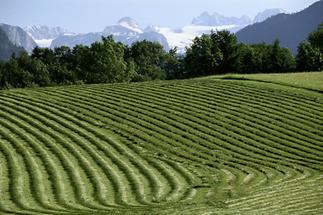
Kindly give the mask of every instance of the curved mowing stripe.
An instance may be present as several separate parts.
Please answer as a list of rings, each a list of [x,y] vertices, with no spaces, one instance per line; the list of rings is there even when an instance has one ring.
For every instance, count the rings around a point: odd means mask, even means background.
[[[248,214],[318,214],[322,211],[323,181],[323,104],[317,94],[308,97],[288,90],[279,89],[276,85],[247,83],[240,81],[196,80],[126,84],[94,85],[4,91],[0,93],[0,213],[29,214]]]
[[[126,173],[127,173],[128,170],[127,169],[128,167],[124,165],[122,161],[121,164],[119,160],[118,163],[119,161],[119,167],[120,165],[124,167],[121,167],[123,172]],[[79,133],[85,135],[85,133],[81,131],[77,131],[76,133]],[[65,127],[69,127],[69,125],[65,124]],[[138,186],[140,185],[137,185],[138,188],[134,188],[136,189],[140,189]],[[58,114],[60,113],[56,113],[56,116],[60,115]],[[96,143],[92,141],[93,144],[97,144]],[[129,175],[127,176],[134,177],[130,175]],[[138,194],[138,197],[139,198],[142,198],[140,197],[139,196]],[[131,171],[130,174],[132,174]],[[63,132],[65,131],[60,131]],[[75,141],[78,142],[80,141]],[[111,153],[110,156],[111,158]],[[141,192],[143,191],[138,191]],[[72,127],[71,129],[73,129]]]
[[[148,102],[146,105],[147,106],[149,106]],[[173,104],[174,107],[176,104]],[[127,100],[128,99],[124,100],[127,101]],[[188,104],[187,104],[188,106],[190,105]],[[165,111],[164,114],[166,113]],[[152,111],[154,111],[153,109]],[[183,116],[182,114],[181,116]],[[157,107],[157,109],[158,109],[158,108]]]
[[[93,103],[93,102],[92,101],[92,103]]]

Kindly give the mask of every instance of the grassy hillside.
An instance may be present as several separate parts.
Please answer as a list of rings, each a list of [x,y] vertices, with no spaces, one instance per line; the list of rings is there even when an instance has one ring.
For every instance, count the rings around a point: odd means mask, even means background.
[[[323,95],[317,92],[262,82],[213,78],[129,84],[92,85],[1,91],[0,96],[0,213],[32,214],[230,214],[322,214],[323,207]]]
[[[278,74],[280,73],[272,74],[251,74],[243,75],[237,74],[233,75],[217,76],[214,78],[233,79],[245,79],[258,81],[263,82],[275,83],[283,85],[291,86],[295,87],[308,89],[316,91],[320,91],[323,92],[323,71],[321,72],[312,72],[292,73],[288,73]]]

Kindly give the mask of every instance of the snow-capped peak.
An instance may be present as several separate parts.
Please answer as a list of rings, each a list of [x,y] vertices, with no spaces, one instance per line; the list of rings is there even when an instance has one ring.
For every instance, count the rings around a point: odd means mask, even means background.
[[[125,17],[123,18],[118,21],[118,25],[122,26],[123,27],[127,28],[131,30],[139,33],[143,33],[143,31],[140,27],[138,23],[133,19],[129,17]]]

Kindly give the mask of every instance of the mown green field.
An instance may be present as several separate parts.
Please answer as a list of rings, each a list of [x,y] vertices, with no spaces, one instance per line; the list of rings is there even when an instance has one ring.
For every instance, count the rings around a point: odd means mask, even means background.
[[[272,74],[250,74],[244,75],[238,74],[219,76],[215,76],[215,78],[225,78],[230,79],[234,78],[252,80],[264,82],[275,83],[283,85],[302,88],[323,92],[323,71],[321,72],[311,72],[289,73],[284,73],[278,74],[280,73]]]
[[[260,75],[255,81],[230,78],[211,78],[126,84],[110,84],[11,90],[0,91],[0,214],[180,214],[184,215],[213,214],[323,214],[323,95],[317,87],[303,81],[307,86],[297,84],[293,87],[274,83]],[[301,82],[314,73],[293,77]],[[283,74],[279,80],[287,79]]]

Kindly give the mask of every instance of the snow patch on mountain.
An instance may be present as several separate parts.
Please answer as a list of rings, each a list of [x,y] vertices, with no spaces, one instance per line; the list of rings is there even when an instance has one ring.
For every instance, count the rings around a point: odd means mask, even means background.
[[[107,26],[102,32],[84,34],[80,34],[68,36],[66,35],[62,35],[57,38],[52,42],[51,47],[53,48],[64,45],[72,48],[73,47],[78,44],[89,45],[97,41],[101,41],[101,36],[108,36],[112,35],[115,40],[123,43],[127,45],[130,45],[135,42],[145,40],[156,42],[160,43],[165,49],[165,50],[169,50],[169,45],[165,36],[158,32],[153,29],[148,28],[144,30],[140,28],[139,24],[136,21],[129,17],[121,18],[116,25]]]
[[[31,36],[37,44],[38,46],[43,47],[50,47],[52,41],[58,37],[64,35],[75,35],[75,34],[70,32],[67,30],[60,27],[51,27],[43,25],[31,25],[33,26],[28,26],[23,29],[27,32],[27,34]]]
[[[155,31],[165,36],[171,48],[177,47],[179,53],[183,53],[186,51],[186,47],[190,45],[195,37],[200,36],[203,34],[210,34],[212,30],[213,31],[225,30],[232,30],[236,28],[238,26],[234,25],[212,26],[189,25],[179,29],[174,29],[176,30],[166,27],[154,27]]]
[[[227,17],[217,13],[210,14],[207,12],[203,12],[197,17],[193,19],[191,24],[178,29],[172,29],[168,27],[162,27],[151,25],[147,26],[145,29],[141,28],[137,21],[129,17],[125,17],[121,19],[114,25],[107,26],[102,32],[83,34],[77,34],[71,33],[66,30],[59,27],[35,26],[31,26],[24,28],[28,33],[36,42],[41,47],[55,47],[65,45],[72,47],[78,44],[90,45],[93,42],[101,40],[101,36],[107,36],[112,35],[115,39],[117,41],[130,45],[134,42],[146,39],[151,41],[160,42],[165,48],[165,49],[177,47],[179,52],[183,54],[186,50],[186,47],[190,45],[195,37],[201,36],[203,34],[209,34],[213,31],[224,30],[228,30],[233,33],[234,33],[252,23],[251,19],[247,16],[244,15],[240,17]],[[254,22],[260,22],[270,17],[279,13],[284,12],[282,9],[269,9],[260,13],[255,17]]]
[[[42,39],[38,40],[34,40],[38,46],[42,48],[46,48],[50,47],[52,42],[54,39]]]
[[[126,28],[138,33],[143,33],[143,31],[140,27],[138,23],[133,19],[129,17],[125,17],[123,18],[118,21],[118,25],[119,25]]]

